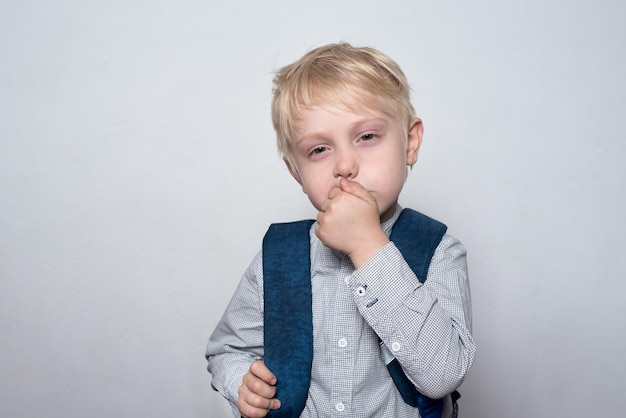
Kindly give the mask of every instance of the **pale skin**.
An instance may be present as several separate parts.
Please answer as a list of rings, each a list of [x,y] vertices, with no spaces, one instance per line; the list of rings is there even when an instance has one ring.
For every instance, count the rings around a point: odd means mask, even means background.
[[[296,122],[296,132],[291,152],[291,159],[285,159],[288,169],[318,211],[316,233],[324,245],[349,257],[356,270],[390,241],[380,225],[394,214],[399,194],[406,178],[406,168],[416,163],[424,128],[419,118],[411,118],[407,128],[404,122],[383,113],[365,108],[360,112],[340,106],[327,105],[310,107],[301,111]],[[276,397],[276,377],[264,364],[261,359],[252,363],[239,388],[238,408],[242,416],[251,418],[264,417],[271,410],[280,408],[280,402]]]

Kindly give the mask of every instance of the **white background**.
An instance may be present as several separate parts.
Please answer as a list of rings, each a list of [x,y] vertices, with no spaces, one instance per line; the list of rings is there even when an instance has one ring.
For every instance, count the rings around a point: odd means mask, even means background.
[[[335,0],[250,2],[182,1],[0,1],[0,417],[227,417],[227,403],[211,390],[204,355],[205,344],[269,223],[316,216],[276,153],[269,115],[272,71],[319,45],[340,40],[379,48],[400,62],[412,84],[416,109],[426,125],[420,159],[401,196],[401,203],[443,220],[469,250],[477,360],[461,391],[462,418],[613,417],[622,414],[626,367],[625,203],[626,3],[618,1],[492,1],[456,2]]]

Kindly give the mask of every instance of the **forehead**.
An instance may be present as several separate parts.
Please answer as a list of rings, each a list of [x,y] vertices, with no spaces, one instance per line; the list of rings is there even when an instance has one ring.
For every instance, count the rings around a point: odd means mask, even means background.
[[[385,116],[391,116],[390,112],[386,112],[380,100],[375,100],[369,95],[351,94],[353,95],[338,97],[319,96],[307,103],[299,103],[292,111],[294,126],[295,128],[302,123],[304,119],[308,118],[314,113],[326,112],[332,114],[350,114],[363,119],[380,117]]]
[[[305,108],[314,106],[323,107],[342,107],[350,110],[356,113],[374,112],[381,111],[385,102],[390,100],[383,95],[378,94],[362,86],[350,85],[331,85],[317,85],[314,91],[309,95],[308,100],[303,97],[297,101],[300,107]]]
[[[350,135],[356,133],[352,131],[370,130],[382,132],[387,130],[393,125],[400,122],[399,119],[391,117],[377,110],[369,108],[365,106],[349,106],[330,104],[328,105],[312,106],[302,109],[294,121],[292,138],[294,143],[298,143],[305,139],[322,138],[328,138],[337,134],[342,135],[346,134]]]
[[[341,106],[356,112],[381,112],[390,115],[396,115],[404,112],[404,102],[402,97],[387,89],[371,84],[340,83],[335,80],[323,83],[319,80],[314,80],[302,85],[287,96],[286,110],[294,120],[300,110],[314,106]]]
[[[346,104],[342,103],[322,103],[300,108],[295,115],[294,121],[298,124],[313,115],[325,114],[334,115],[345,117],[347,116],[351,118],[366,119],[386,117],[387,115],[380,110],[363,104],[355,103]]]

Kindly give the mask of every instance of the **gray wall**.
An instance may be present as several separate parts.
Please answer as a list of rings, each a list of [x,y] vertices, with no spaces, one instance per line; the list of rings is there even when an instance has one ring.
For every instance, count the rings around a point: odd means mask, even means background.
[[[617,416],[626,373],[624,220],[626,179],[623,119],[626,102],[626,6],[620,1],[477,1],[473,2],[377,1],[256,2],[164,1],[97,2],[54,0],[0,2],[0,417],[226,417],[227,403],[210,390],[203,355],[205,343],[269,223],[316,215],[276,155],[269,115],[272,69],[292,61],[312,47],[340,40],[381,48],[401,63],[413,85],[416,109],[425,122],[425,142],[400,202],[442,219],[468,247],[474,306],[475,335],[480,353],[462,391],[463,418]]]

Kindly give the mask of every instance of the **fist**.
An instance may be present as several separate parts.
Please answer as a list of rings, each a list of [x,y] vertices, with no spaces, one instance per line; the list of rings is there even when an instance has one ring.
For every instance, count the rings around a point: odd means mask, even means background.
[[[256,418],[265,417],[271,410],[280,409],[280,401],[275,399],[276,389],[276,378],[260,359],[251,364],[249,370],[244,376],[238,392],[239,393],[237,406],[242,416],[248,418]]]
[[[389,241],[380,224],[380,216],[375,198],[359,183],[342,178],[338,187],[331,188],[327,199],[321,206],[321,210],[317,218],[317,225],[316,234],[325,245],[350,257],[355,267],[358,268]]]

